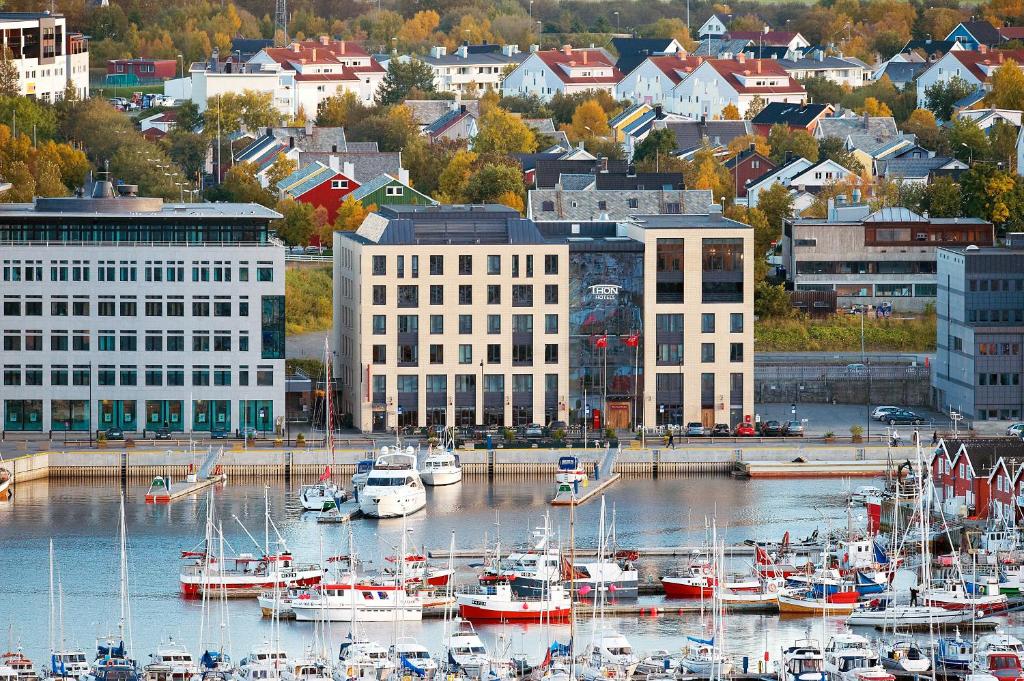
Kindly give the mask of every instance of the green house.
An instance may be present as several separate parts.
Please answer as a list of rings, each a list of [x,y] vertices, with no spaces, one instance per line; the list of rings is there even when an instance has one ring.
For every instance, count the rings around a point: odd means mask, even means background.
[[[374,205],[378,206],[399,204],[408,205],[436,205],[437,201],[413,188],[400,180],[388,174],[383,174],[364,184],[350,194],[352,198],[361,202],[363,206]]]

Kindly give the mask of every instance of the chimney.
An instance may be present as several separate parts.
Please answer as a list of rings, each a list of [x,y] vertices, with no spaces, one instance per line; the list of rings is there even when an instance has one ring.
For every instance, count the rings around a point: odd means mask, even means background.
[[[679,60],[685,60],[687,57],[687,53],[685,49],[680,48],[676,51],[676,55]]]
[[[762,67],[763,59],[759,59],[755,60],[756,67],[756,71],[758,74],[762,73]]]
[[[702,127],[706,127],[707,118],[706,114],[702,113],[700,117],[700,124]]]
[[[328,165],[330,169],[336,172],[340,172],[340,162],[339,157],[331,154],[328,158]]]
[[[294,53],[299,53],[300,51],[300,46],[297,42],[293,42],[289,45],[289,49]]]
[[[608,158],[605,156],[601,156],[599,160],[600,164],[601,172],[604,173],[608,173]]]
[[[289,136],[288,140],[289,142],[289,149],[294,149],[295,147],[295,140],[294,136]]]
[[[1004,60],[1004,55],[1003,51],[999,50],[1001,51],[997,51],[998,59],[998,63],[1002,64]]]
[[[398,174],[398,180],[404,184],[409,185],[409,171],[404,168],[400,168]]]
[[[456,55],[460,58],[464,59],[468,58],[468,46],[464,44],[459,46],[456,50]]]
[[[755,153],[756,148],[756,144],[752,141],[749,145],[749,151],[751,154]]]
[[[433,46],[430,53],[432,58],[438,58],[442,57],[446,55],[446,47],[442,46]]]
[[[214,47],[211,55],[210,62],[211,71],[216,72],[218,71],[219,61],[219,48]]]
[[[338,50],[337,50],[339,54],[345,54],[346,52],[346,42],[344,41],[339,41],[337,42],[338,48]]]
[[[585,66],[588,62],[588,53],[586,50],[582,51],[582,62]]]
[[[978,46],[978,52],[981,54],[987,54],[988,50],[988,46],[983,44]]]
[[[306,121],[305,126],[305,134],[307,137],[313,135],[314,125],[313,121]]]
[[[741,64],[745,64],[746,60],[746,56],[744,52],[739,52],[736,56],[736,58],[737,62]]]
[[[326,35],[321,35],[320,37],[319,35],[319,40],[320,44],[324,46],[328,46],[330,41],[329,37]]]
[[[568,56],[571,56],[572,52],[572,48],[571,45],[567,44],[562,46],[562,53]]]
[[[793,153],[791,150],[787,150],[785,156],[785,158],[784,163],[788,163],[792,161],[793,159]]]
[[[317,51],[314,47],[311,51],[312,55],[311,62],[315,64],[317,57]]]
[[[342,164],[341,173],[350,179],[354,179],[355,175],[353,162],[346,162]]]
[[[663,118],[663,108],[661,104],[654,105],[655,120],[659,120]]]
[[[459,109],[460,113],[464,113],[463,114],[467,112],[467,105],[463,104],[459,104]]]
[[[867,111],[865,110],[864,114],[863,115],[863,125],[865,130],[869,130],[869,123],[870,119]]]

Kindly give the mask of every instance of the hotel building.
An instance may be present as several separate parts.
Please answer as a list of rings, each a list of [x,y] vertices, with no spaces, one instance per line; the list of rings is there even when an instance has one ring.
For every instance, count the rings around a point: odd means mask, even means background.
[[[0,330],[3,345],[0,395],[5,431],[82,431],[118,428],[130,433],[164,428],[187,432],[250,428],[270,433],[284,416],[284,248],[267,237],[270,221],[280,215],[259,205],[221,203],[165,204],[162,199],[136,197],[133,186],[97,182],[91,197],[39,198],[32,204],[0,205],[0,263],[3,284]]]
[[[753,412],[753,235],[750,227],[724,218],[707,191],[687,196],[687,205],[702,205],[704,212],[643,216],[617,221],[536,223],[503,206],[392,206],[370,215],[355,233],[335,233],[335,345],[340,353],[336,373],[343,396],[341,407],[363,431],[386,431],[396,426],[515,426],[556,421],[622,428],[691,422],[738,424]]]

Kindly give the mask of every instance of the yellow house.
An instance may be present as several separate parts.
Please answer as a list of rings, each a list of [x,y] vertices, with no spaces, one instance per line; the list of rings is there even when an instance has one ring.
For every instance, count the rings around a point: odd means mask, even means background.
[[[611,128],[615,141],[620,143],[625,141],[625,132],[629,126],[650,112],[654,110],[651,105],[644,103],[640,103],[627,108],[609,121],[609,127]]]

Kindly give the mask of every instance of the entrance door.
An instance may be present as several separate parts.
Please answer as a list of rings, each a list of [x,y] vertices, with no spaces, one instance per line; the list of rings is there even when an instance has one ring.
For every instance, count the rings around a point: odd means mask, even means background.
[[[715,424],[715,411],[713,407],[710,408],[704,407],[701,412],[701,419],[702,425],[706,428],[712,428]]]
[[[628,429],[630,424],[630,402],[608,402],[608,413],[606,416],[607,421],[606,426],[617,430],[624,429]]]

